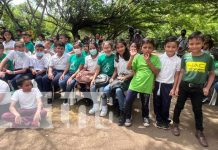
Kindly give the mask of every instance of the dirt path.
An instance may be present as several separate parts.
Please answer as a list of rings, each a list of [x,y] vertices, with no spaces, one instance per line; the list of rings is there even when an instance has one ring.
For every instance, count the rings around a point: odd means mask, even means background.
[[[182,131],[180,137],[175,137],[172,135],[170,130],[166,131],[155,128],[153,125],[154,119],[153,110],[151,107],[151,118],[153,121],[151,126],[147,128],[143,127],[138,101],[136,101],[134,105],[133,126],[128,128],[124,127],[118,127],[116,123],[117,119],[115,116],[112,123],[110,119],[111,117],[100,118],[101,126],[95,127],[95,117],[86,115],[85,113],[80,113],[78,116],[78,106],[71,106],[69,115],[70,119],[69,124],[62,123],[60,118],[61,114],[60,109],[60,103],[56,102],[52,109],[53,114],[50,111],[49,115],[52,115],[53,128],[49,129],[24,129],[20,130],[4,129],[5,128],[0,129],[0,149],[5,150],[21,150],[25,149],[38,150],[60,150],[73,150],[77,149],[92,150],[96,149],[103,150],[142,150],[146,149],[157,150],[198,150],[204,149],[198,143],[194,135],[195,131],[194,124],[193,115],[190,102],[187,103],[181,116],[181,125]],[[218,150],[218,107],[204,105],[204,121],[205,131],[209,144],[209,150]],[[171,109],[171,116],[175,103],[175,102],[172,102]],[[79,121],[80,117],[85,118],[86,122]],[[77,123],[80,122],[80,125]]]

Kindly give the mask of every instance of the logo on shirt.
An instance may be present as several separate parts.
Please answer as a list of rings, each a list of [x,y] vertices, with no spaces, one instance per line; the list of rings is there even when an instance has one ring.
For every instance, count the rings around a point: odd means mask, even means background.
[[[204,62],[187,62],[186,64],[186,68],[187,72],[192,72],[190,71],[195,72],[200,72],[205,73],[206,65],[206,63]]]
[[[110,64],[108,63],[103,67],[102,71],[105,72],[109,72],[110,68]]]

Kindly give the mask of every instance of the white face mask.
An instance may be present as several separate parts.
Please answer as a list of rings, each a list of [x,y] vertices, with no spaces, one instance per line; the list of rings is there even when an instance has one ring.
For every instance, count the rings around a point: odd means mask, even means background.
[[[79,49],[74,49],[75,54],[81,54],[81,50]]]
[[[90,52],[91,55],[93,56],[97,54],[97,50],[95,49],[91,49]]]

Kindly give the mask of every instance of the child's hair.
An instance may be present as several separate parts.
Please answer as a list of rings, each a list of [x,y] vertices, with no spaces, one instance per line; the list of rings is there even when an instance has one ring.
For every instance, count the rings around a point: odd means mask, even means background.
[[[142,40],[141,47],[145,44],[150,44],[154,47],[155,47],[155,43],[153,39],[149,38],[145,38]]]
[[[93,41],[88,44],[90,45],[93,44],[98,51],[99,49],[99,47],[97,43]],[[90,47],[91,46],[89,46],[89,47]]]
[[[4,45],[0,42],[0,49],[4,49]]]
[[[73,47],[78,46],[81,48],[83,47],[83,44],[80,42],[77,42],[73,45],[75,46]]]
[[[5,41],[6,40],[4,36],[4,35],[7,31],[11,36],[11,39],[14,40],[14,37],[12,32],[8,30],[4,30],[2,34],[3,36],[3,41]]]
[[[204,42],[205,38],[204,40],[204,36],[203,33],[199,31],[197,31],[193,32],[188,38],[188,41],[192,39],[199,39],[203,41]]]
[[[142,46],[138,43],[134,42],[130,42],[129,47],[133,44],[137,45],[136,46],[138,52],[140,50],[140,46]]]
[[[17,79],[16,82],[18,86],[22,87],[23,83],[26,81],[31,81],[30,77],[25,75],[26,76],[23,76]]]
[[[27,32],[22,32],[22,35],[25,36],[31,37],[31,35]]]
[[[65,47],[65,44],[62,42],[58,42],[60,41],[56,42],[55,43],[55,48],[59,46],[60,47]]]
[[[215,47],[211,49],[211,53],[214,57],[214,60],[218,60],[218,47]]]
[[[60,34],[59,37],[62,36],[63,36],[68,39],[68,43],[69,42],[71,38],[70,37],[69,35],[65,34]]]
[[[177,45],[178,47],[179,43],[177,40],[177,37],[175,36],[170,36],[166,38],[164,42],[164,46],[165,45],[169,42],[175,42]]]
[[[16,46],[19,45],[19,44],[23,46],[24,48],[25,46],[24,42],[18,41],[17,41],[14,46],[14,47],[18,47]]]
[[[44,48],[43,44],[38,44],[34,46],[36,47],[34,48],[41,47],[39,48]]]
[[[116,42],[115,46],[116,48],[117,44],[121,43],[122,44],[125,46],[125,50],[123,56],[124,60],[127,61],[128,61],[130,57],[130,53],[128,49],[127,44],[125,41],[126,40],[121,39],[117,41]],[[118,62],[119,62],[119,54],[120,53],[116,52],[116,56],[115,61]]]
[[[208,44],[208,48],[210,49],[214,46],[214,42],[211,36],[210,35],[206,35],[205,38],[205,43],[203,44]]]
[[[113,49],[113,43],[110,41],[105,41],[102,43],[102,47],[104,47],[105,44],[109,44],[112,49]]]
[[[41,36],[44,41],[45,39],[45,35],[41,33],[41,34],[38,35],[38,37]]]

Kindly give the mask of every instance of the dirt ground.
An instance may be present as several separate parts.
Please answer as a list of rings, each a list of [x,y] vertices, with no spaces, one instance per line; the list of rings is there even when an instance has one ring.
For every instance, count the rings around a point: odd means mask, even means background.
[[[187,101],[185,108],[181,115],[181,136],[177,137],[173,136],[170,130],[163,130],[155,128],[153,124],[154,122],[154,117],[152,103],[150,113],[152,121],[151,126],[147,128],[143,127],[140,109],[140,104],[138,100],[134,102],[133,122],[133,126],[128,128],[124,127],[119,127],[117,124],[117,116],[112,117],[112,113],[104,118],[86,115],[90,107],[85,107],[81,105],[71,106],[69,113],[70,122],[66,121],[68,114],[61,112],[61,102],[55,102],[48,115],[52,118],[52,126],[45,125],[46,129],[10,129],[0,128],[0,150],[21,150],[25,149],[38,150],[74,150],[78,149],[91,150],[97,149],[102,150],[142,150],[146,149],[157,150],[198,150],[205,149],[201,147],[195,137],[195,132],[193,115],[190,101]],[[206,103],[203,108],[204,114],[204,120],[205,134],[208,140],[209,146],[207,149],[212,150],[218,150],[218,106],[208,106]],[[171,107],[171,116],[176,101],[173,99]],[[78,110],[84,110],[79,114]],[[61,115],[66,117],[61,119]]]

